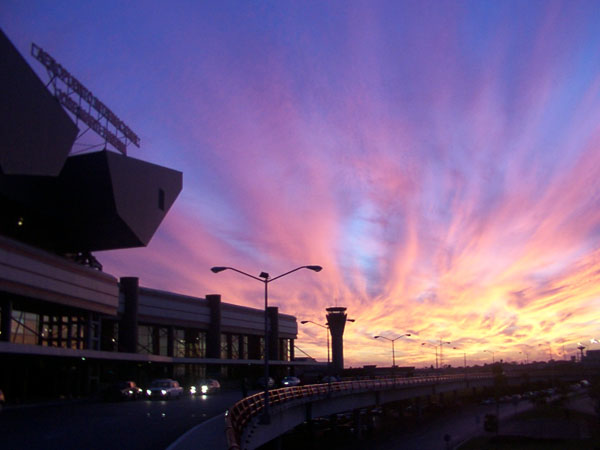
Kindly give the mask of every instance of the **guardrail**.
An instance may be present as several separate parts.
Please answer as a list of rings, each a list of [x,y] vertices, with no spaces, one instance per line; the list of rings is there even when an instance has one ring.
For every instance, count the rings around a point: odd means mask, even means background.
[[[273,406],[299,399],[320,398],[334,395],[393,389],[413,385],[445,383],[459,381],[485,379],[493,378],[493,374],[450,375],[422,377],[350,381],[300,386],[282,388],[269,391],[269,405]],[[229,450],[240,450],[240,439],[245,428],[251,420],[262,412],[264,405],[264,391],[238,401],[225,413],[225,432]]]

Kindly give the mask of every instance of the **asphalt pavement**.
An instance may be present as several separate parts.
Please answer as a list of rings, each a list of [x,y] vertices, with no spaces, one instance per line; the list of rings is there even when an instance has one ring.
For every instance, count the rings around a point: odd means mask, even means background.
[[[1,442],[0,447],[4,450],[86,449],[91,450],[99,449],[124,448],[132,450],[163,450],[197,425],[223,413],[231,405],[241,398],[241,393],[236,391],[224,392],[210,396],[186,397],[179,400],[143,400],[124,402],[77,402],[7,407],[0,414],[0,430]]]

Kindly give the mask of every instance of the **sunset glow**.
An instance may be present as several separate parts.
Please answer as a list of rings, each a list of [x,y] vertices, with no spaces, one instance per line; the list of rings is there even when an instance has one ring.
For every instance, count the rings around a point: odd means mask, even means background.
[[[346,324],[344,352],[346,366],[391,365],[391,343],[373,336],[412,335],[394,343],[397,365],[435,365],[434,344],[442,338],[444,364],[461,365],[491,362],[492,356],[507,361],[566,359],[578,354],[577,343],[600,350],[590,339],[600,338],[600,3],[594,1],[556,2],[214,2],[213,7],[184,1],[175,6],[157,1],[152,7],[118,2],[87,3],[6,1],[0,11],[0,26],[45,82],[46,74],[28,53],[31,41],[48,51],[119,115],[141,137],[141,149],[129,148],[130,156],[183,171],[184,190],[147,248],[97,253],[105,271],[116,276],[139,276],[143,286],[198,296],[220,293],[224,302],[262,308],[262,285],[232,272],[210,273],[210,266],[232,266],[257,275],[264,270],[275,276],[302,265],[321,264],[322,272],[299,271],[270,285],[270,304],[299,319],[298,348],[321,360],[327,359],[325,329],[299,321],[325,322],[325,307],[344,305],[355,322]]]

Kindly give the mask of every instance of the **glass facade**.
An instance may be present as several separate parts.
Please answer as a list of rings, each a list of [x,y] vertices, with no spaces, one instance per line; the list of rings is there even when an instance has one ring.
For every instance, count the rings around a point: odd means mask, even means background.
[[[239,347],[240,340],[240,336],[238,335],[232,335],[231,340],[231,359],[240,359],[240,345]]]
[[[153,327],[148,325],[138,325],[138,353],[147,354],[153,354]]]
[[[249,359],[248,346],[248,337],[247,335],[243,335],[241,345],[242,345],[241,352],[241,358],[245,359]]]
[[[40,323],[40,316],[37,314],[23,311],[13,310],[12,313],[12,325],[11,342],[14,343],[35,345],[39,345],[40,341],[39,331]]]
[[[194,329],[186,329],[185,332],[186,339],[185,340],[185,357],[196,358],[202,358],[206,357],[206,332],[201,331]]]
[[[174,340],[173,347],[173,357],[186,357],[186,348],[185,333],[183,329],[174,329],[173,336]]]
[[[229,335],[225,334],[221,334],[220,353],[220,358],[223,359],[229,359],[229,348],[228,341],[230,337]]]
[[[168,356],[168,328],[164,327],[158,327],[157,331],[158,335],[158,354],[162,356]]]
[[[54,315],[40,314],[32,312],[12,309],[11,342],[14,343],[78,349],[85,349],[85,335],[86,321],[82,315],[74,314],[64,315]]]

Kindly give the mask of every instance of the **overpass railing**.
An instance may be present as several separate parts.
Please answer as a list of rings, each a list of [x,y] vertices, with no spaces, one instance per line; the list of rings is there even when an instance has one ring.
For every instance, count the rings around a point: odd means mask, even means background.
[[[493,378],[493,374],[450,375],[404,378],[399,378],[349,381],[280,388],[269,391],[269,406],[281,405],[294,400],[303,399],[309,400],[322,398],[334,395],[343,395],[373,391],[387,390],[414,385],[423,385]],[[264,391],[237,401],[225,414],[225,431],[229,450],[239,450],[241,437],[244,429],[252,419],[262,413],[264,406]]]

